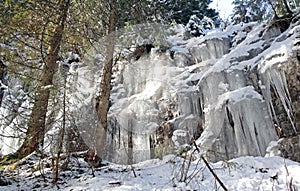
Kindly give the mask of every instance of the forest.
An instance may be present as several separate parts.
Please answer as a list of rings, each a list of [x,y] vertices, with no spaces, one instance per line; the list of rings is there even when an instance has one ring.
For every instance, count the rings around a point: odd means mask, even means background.
[[[229,18],[221,18],[218,11],[210,7],[212,0],[57,0],[5,0],[0,2],[0,132],[0,190],[7,190],[280,190],[297,191],[300,187],[300,79],[300,2],[296,0],[232,0],[233,9]]]

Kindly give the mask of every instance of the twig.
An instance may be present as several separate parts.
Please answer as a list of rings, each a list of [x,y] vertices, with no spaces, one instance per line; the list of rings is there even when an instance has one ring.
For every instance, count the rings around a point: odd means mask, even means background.
[[[180,182],[183,182],[184,176],[184,172],[186,160],[187,154],[185,153],[184,161],[183,162],[181,166],[181,170],[179,171],[181,171]]]
[[[216,180],[217,180],[221,187],[226,191],[228,191],[228,190],[221,180],[219,178],[215,173],[211,167],[209,165],[207,161],[203,156],[202,154],[200,157],[204,162],[206,166],[207,166],[209,170],[212,174]],[[199,151],[197,152],[200,153],[200,150],[198,146],[195,141],[194,139],[193,141],[193,145],[195,146],[195,150]]]
[[[188,177],[188,173],[191,165],[192,160],[192,156],[196,150],[193,150],[191,154],[190,155],[189,160],[188,158],[188,162],[184,176],[184,178],[183,182],[186,182]],[[187,158],[187,153],[186,156]]]
[[[289,191],[294,191],[293,186],[293,177],[291,177],[289,184],[289,188],[288,186]]]
[[[289,172],[287,167],[285,157],[284,159],[284,165],[287,175],[288,176],[289,176]]]
[[[195,168],[194,169],[194,170],[190,175],[188,178],[190,180],[186,183],[189,184],[192,180],[192,179],[198,175],[203,169],[202,166],[199,170],[198,167],[198,166],[201,160],[198,160]]]
[[[137,177],[135,170],[132,164],[131,166],[130,164],[131,168],[131,169],[135,178]]]
[[[210,172],[211,172],[214,177],[218,182],[222,188],[226,191],[228,191],[228,190],[221,180],[219,178],[215,173],[211,167],[209,165],[205,158],[201,155],[201,159],[203,160],[205,164],[208,168]]]

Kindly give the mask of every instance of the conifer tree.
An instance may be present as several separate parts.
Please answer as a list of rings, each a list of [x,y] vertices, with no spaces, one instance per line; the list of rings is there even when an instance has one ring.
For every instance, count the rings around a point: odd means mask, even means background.
[[[103,152],[105,145],[106,134],[107,128],[107,116],[109,108],[109,102],[111,86],[112,70],[113,65],[114,61],[115,35],[114,33],[116,29],[116,0],[109,0],[108,5],[109,9],[108,32],[108,44],[106,47],[105,58],[104,62],[103,75],[101,79],[100,90],[100,94],[98,106],[98,111],[97,112],[100,125],[96,130],[96,143],[97,156],[102,157]]]
[[[56,61],[57,62],[61,45],[62,38],[67,17],[68,11],[70,4],[70,0],[61,1],[59,9],[60,13],[56,22],[56,25],[54,29],[53,35],[50,40],[50,43],[48,47],[48,52],[45,58],[45,64],[42,71],[41,79],[40,83],[38,87],[38,91],[36,96],[30,117],[27,130],[25,139],[22,145],[16,153],[17,158],[22,158],[30,154],[34,151],[39,149],[43,145],[45,130],[45,123],[49,97],[50,95],[50,90],[48,86],[52,86],[53,77],[57,67]]]
[[[177,23],[181,24],[186,25],[190,19],[190,17],[194,15],[198,17],[200,20],[204,18],[204,16],[210,18],[218,24],[218,16],[219,16],[216,10],[209,8],[209,4],[213,1],[211,0],[168,0],[159,5],[162,7],[163,17],[168,19],[172,21],[173,20]]]
[[[267,3],[267,2],[259,0],[234,0],[233,3],[234,6],[233,11],[232,19],[234,24],[240,23],[241,22],[246,23],[256,21],[262,21],[270,17],[270,9]]]
[[[273,17],[274,15],[274,18],[278,18],[283,15],[288,14],[292,14],[292,8],[295,8],[300,5],[298,4],[294,1],[282,0],[269,0],[265,1],[259,0],[234,0],[233,3],[234,6],[233,11],[232,20],[234,24],[236,24],[242,22],[246,23],[255,21],[259,21],[260,22]]]

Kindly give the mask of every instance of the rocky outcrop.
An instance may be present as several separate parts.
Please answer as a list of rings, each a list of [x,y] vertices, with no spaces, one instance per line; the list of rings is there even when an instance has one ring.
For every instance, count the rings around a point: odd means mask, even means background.
[[[300,62],[296,59],[294,50],[298,49],[297,40],[298,23],[293,23],[287,32],[281,33],[272,26],[267,26],[263,29],[253,26],[247,31],[248,35],[234,47],[232,47],[230,52],[221,59],[206,72],[202,77],[199,83],[200,90],[204,99],[205,127],[203,133],[197,142],[208,158],[215,161],[245,155],[264,155],[269,142],[277,139],[274,129],[274,124],[279,125],[281,129],[286,136],[296,135],[299,130],[294,113],[298,111],[295,106],[298,102],[299,88],[297,79],[297,72],[291,72],[291,67],[296,69]],[[257,36],[255,33],[262,34]]]
[[[203,37],[186,40],[181,35],[169,37],[171,46],[170,50],[163,52],[155,47],[135,60],[121,60],[115,65],[114,72],[113,88],[111,92],[111,106],[109,112],[109,126],[107,132],[106,150],[105,159],[119,163],[134,163],[156,157],[161,157],[166,154],[176,152],[195,140],[202,153],[209,159],[214,161],[249,155],[265,155],[266,149],[270,142],[278,139],[274,126],[275,124],[283,130],[282,135],[286,137],[298,135],[300,118],[299,103],[299,24],[297,19],[283,33],[275,26],[253,23],[231,26],[225,30],[214,31]],[[94,99],[90,95],[95,94],[96,86],[90,84],[90,88],[86,88],[82,95],[76,94],[79,98],[83,95],[88,99]],[[93,124],[97,121],[91,111],[84,125]],[[90,71],[91,79],[87,82],[96,81],[97,75]],[[77,74],[84,72],[83,68],[78,67]],[[288,146],[281,146],[289,152]],[[80,82],[84,81],[88,77],[85,76]],[[287,140],[288,144],[296,142]],[[80,91],[80,87],[75,90]],[[90,104],[87,100],[86,105]]]
[[[300,135],[296,135],[298,136],[294,136],[286,138],[283,139],[278,142],[278,148],[280,152],[280,155],[285,158],[299,162],[300,162]]]
[[[123,99],[113,101],[110,118],[113,122],[112,131],[117,133],[109,144],[107,159],[117,162],[126,163],[123,159],[130,155],[133,163],[150,158],[160,156],[174,151],[183,145],[195,140],[204,155],[213,161],[248,155],[265,155],[267,146],[270,142],[278,139],[274,125],[275,123],[282,128],[285,134],[290,135],[297,133],[298,122],[295,118],[298,111],[293,108],[298,102],[298,91],[291,89],[298,87],[297,72],[288,68],[295,64],[300,64],[292,58],[294,54],[290,49],[297,46],[295,44],[297,25],[291,25],[290,29],[283,33],[273,27],[252,24],[248,24],[227,31],[209,35],[195,43],[188,43],[183,46],[188,52],[175,52],[172,58],[159,52],[152,51],[149,56],[143,58],[129,65],[125,64],[123,70],[119,74],[123,78],[122,88],[115,92],[123,92]]]

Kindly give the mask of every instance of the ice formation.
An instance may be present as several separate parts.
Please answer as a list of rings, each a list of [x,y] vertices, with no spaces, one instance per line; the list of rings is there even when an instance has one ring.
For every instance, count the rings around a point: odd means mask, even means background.
[[[30,103],[28,99],[28,95],[24,91],[25,83],[11,76],[6,76],[2,79],[1,84],[3,93],[3,97],[1,101],[0,114],[0,145],[1,151],[0,149],[1,154],[8,154],[16,151],[16,149],[21,145],[20,139],[23,135],[22,132],[26,126],[26,116],[29,115],[28,108],[30,107]],[[14,87],[10,90],[9,87]],[[3,82],[5,78],[5,83]]]
[[[130,164],[157,157],[180,150],[185,145],[195,141],[201,151],[209,159],[214,161],[249,155],[265,155],[267,147],[271,141],[277,140],[274,124],[281,125],[283,119],[278,119],[277,107],[282,106],[289,132],[297,133],[297,128],[294,122],[292,101],[290,95],[285,70],[291,61],[299,43],[299,22],[295,21],[286,31],[282,32],[275,26],[253,23],[230,26],[225,30],[217,29],[210,32],[204,37],[185,39],[180,27],[173,29],[177,33],[167,37],[168,46],[165,51],[157,47],[135,59],[120,59],[114,67],[113,82],[113,87],[111,91],[111,105],[108,118],[109,124],[106,137],[106,150],[104,158],[113,162]],[[89,146],[95,145],[94,134],[98,124],[95,107],[101,72],[97,63],[81,63],[71,66],[67,83],[70,109],[73,114],[75,126],[79,128],[82,137]]]
[[[171,48],[165,52],[161,52],[158,48],[154,48],[150,53],[144,54],[137,60],[124,60],[117,63],[115,68],[111,101],[112,105],[109,111],[109,127],[107,133],[105,158],[111,161],[119,163],[134,163],[173,152],[185,145],[195,141],[203,153],[211,160],[229,159],[240,156],[253,155],[264,156],[269,143],[278,139],[273,124],[280,124],[273,104],[280,104],[284,109],[291,128],[296,133],[296,127],[293,121],[291,100],[285,76],[285,65],[289,65],[296,42],[298,27],[296,23],[292,24],[289,29],[282,33],[275,27],[250,23],[230,27],[223,31],[215,30],[202,37],[192,38],[185,41],[181,32],[167,38]],[[279,99],[281,103],[274,103],[274,94]],[[93,81],[99,76],[91,73]],[[82,72],[83,68],[79,67],[76,72]],[[85,85],[85,89],[96,90]],[[93,97],[89,97],[90,103]]]

